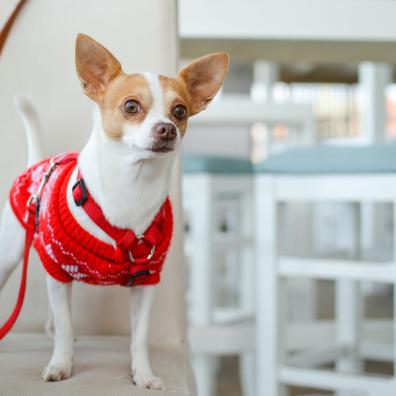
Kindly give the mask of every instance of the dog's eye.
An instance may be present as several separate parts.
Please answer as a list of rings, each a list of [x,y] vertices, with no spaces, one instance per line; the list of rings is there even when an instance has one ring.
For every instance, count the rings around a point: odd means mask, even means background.
[[[185,107],[181,105],[177,105],[173,110],[172,112],[175,118],[176,118],[179,120],[183,120],[186,116],[187,112]]]
[[[132,100],[127,100],[124,105],[125,112],[129,114],[135,114],[141,111],[141,108],[138,102],[134,100],[130,99]]]

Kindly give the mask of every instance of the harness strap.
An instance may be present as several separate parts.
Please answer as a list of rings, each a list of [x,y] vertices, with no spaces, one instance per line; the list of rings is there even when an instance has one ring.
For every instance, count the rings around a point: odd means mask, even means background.
[[[95,224],[114,240],[117,246],[115,254],[117,260],[122,261],[125,257],[129,258],[132,263],[138,265],[149,264],[155,252],[156,245],[163,239],[163,228],[164,220],[161,209],[154,218],[152,223],[143,235],[136,235],[132,230],[119,228],[111,225],[105,217],[101,208],[97,203],[89,192],[86,186],[80,171],[78,171],[77,180],[73,188],[73,197],[76,205],[81,207]],[[149,254],[144,257],[134,257],[135,250],[141,253],[140,245],[145,245],[147,249],[151,250]]]

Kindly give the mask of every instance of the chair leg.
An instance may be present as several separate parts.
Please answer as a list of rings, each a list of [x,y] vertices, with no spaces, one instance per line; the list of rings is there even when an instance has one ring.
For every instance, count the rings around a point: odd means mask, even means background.
[[[240,282],[240,307],[248,314],[254,315],[255,308],[254,299],[255,295],[254,284],[255,275],[254,270],[254,245],[249,244],[242,247],[241,252],[241,265],[242,270]],[[242,222],[241,220],[240,238],[252,238],[254,234],[254,214],[253,203],[254,199],[253,194],[253,187],[247,190],[243,196],[241,204]]]
[[[196,382],[197,386],[198,396],[215,396],[215,364],[214,360],[212,356],[204,355],[195,355],[193,361],[193,365]]]
[[[257,362],[256,374],[257,388],[257,395],[274,396],[280,396],[278,376],[279,352],[278,316],[279,312],[278,307],[279,281],[276,264],[277,246],[276,242],[277,228],[277,207],[274,196],[273,179],[269,177],[258,177],[256,187],[256,266],[256,315],[256,340]]]
[[[191,257],[189,277],[190,277],[190,285],[191,303],[189,309],[190,320],[192,325],[208,325],[212,323],[213,301],[213,297],[214,289],[213,285],[214,279],[213,273],[214,269],[213,250],[213,234],[214,230],[213,219],[213,206],[212,187],[210,178],[206,177],[196,181],[196,190],[193,209],[192,207],[192,237],[195,240],[194,253]],[[208,355],[197,354],[194,354],[193,364],[199,396],[213,396],[214,394],[216,372],[215,371],[215,357]]]
[[[254,301],[254,281],[255,277],[254,272],[254,253],[251,246],[243,247],[241,254],[242,269],[240,285],[240,296],[241,298],[240,305],[243,310],[248,313],[253,313],[255,304]],[[244,396],[256,396],[256,354],[253,350],[239,355],[239,370],[243,393]],[[243,197],[242,207],[243,219],[241,238],[246,237],[251,237],[253,230],[253,223],[252,196],[251,192]]]
[[[342,355],[337,361],[337,369],[346,372],[359,372],[361,368],[362,363],[359,356],[359,351],[361,327],[361,317],[362,319],[360,300],[359,283],[348,280],[340,280],[336,282],[336,321],[337,343],[344,349]]]
[[[342,355],[336,362],[336,366],[339,371],[350,372],[360,372],[362,366],[362,362],[359,355],[364,307],[360,290],[360,283],[348,280],[336,281],[336,335],[338,345],[343,348]],[[360,258],[364,244],[364,238],[362,229],[364,225],[358,213],[363,214],[363,211],[359,205],[351,205],[351,213],[353,217],[354,226],[356,233],[353,250],[350,252],[351,257]]]
[[[239,361],[240,369],[240,377],[242,386],[243,396],[257,396],[256,390],[256,354],[253,352],[247,352],[239,356],[240,362]],[[288,396],[289,394],[286,386],[279,385],[279,396]]]
[[[343,349],[341,357],[337,360],[336,364],[337,370],[347,372],[361,372],[362,364],[359,354],[363,315],[363,304],[360,291],[360,283],[348,280],[340,280],[336,282],[336,331],[337,343]],[[359,257],[362,253],[362,247],[364,247],[364,238],[362,229],[364,225],[359,217],[359,211],[362,213],[361,207],[354,205],[352,213],[354,220],[356,231],[360,230],[360,235],[356,235],[353,252],[351,251],[352,257]]]
[[[255,365],[255,352],[245,352],[239,356],[239,365],[240,377],[244,396],[256,396],[255,389],[255,374],[256,370]]]

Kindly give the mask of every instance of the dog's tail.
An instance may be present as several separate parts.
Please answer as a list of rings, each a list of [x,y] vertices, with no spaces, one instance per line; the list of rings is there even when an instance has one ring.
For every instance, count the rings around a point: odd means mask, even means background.
[[[26,132],[28,147],[28,167],[39,161],[43,158],[42,150],[42,146],[40,140],[40,127],[39,118],[36,110],[31,102],[27,98],[18,95],[15,99],[15,104],[18,111],[20,115],[25,128]]]

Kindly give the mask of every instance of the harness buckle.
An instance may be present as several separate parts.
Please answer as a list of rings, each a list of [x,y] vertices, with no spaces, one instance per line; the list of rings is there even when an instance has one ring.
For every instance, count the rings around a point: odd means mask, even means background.
[[[28,199],[26,204],[28,208],[33,202],[37,203],[39,197],[38,196],[36,193],[34,193],[30,195]]]
[[[88,194],[86,186],[84,180],[81,178],[79,178],[73,186],[72,189],[73,193],[78,186],[80,186],[81,192],[82,197],[78,200],[73,196],[76,206],[82,206],[86,202],[88,198]]]
[[[50,177],[57,165],[57,163],[54,158],[51,158],[49,164],[50,162],[50,165],[43,175],[42,179],[36,192],[31,194],[27,201],[27,208],[29,208],[33,202],[35,205],[35,209],[34,207],[35,215],[35,225],[37,229],[39,225],[40,204],[41,196],[45,186],[47,183]]]
[[[150,270],[141,270],[143,271],[139,271],[132,275],[127,285],[129,287],[133,285],[134,285],[136,279],[142,276],[148,276],[152,274],[154,272]],[[143,281],[142,279],[141,282]]]
[[[142,260],[147,261],[148,261],[152,259],[154,255],[156,249],[155,245],[152,245],[151,248],[150,252],[146,258]],[[127,254],[128,252],[128,257],[131,262],[131,263],[135,263],[137,259],[135,259],[131,251],[128,248]],[[144,240],[144,235],[140,235],[136,237],[139,240]]]
[[[40,197],[46,184],[47,183],[49,178],[54,170],[56,168],[57,164],[54,159],[55,158],[51,158],[49,162],[50,166],[48,168],[44,173],[38,188],[36,192],[30,195],[29,199],[27,201],[27,206],[30,206],[32,202],[38,203],[40,199]]]

